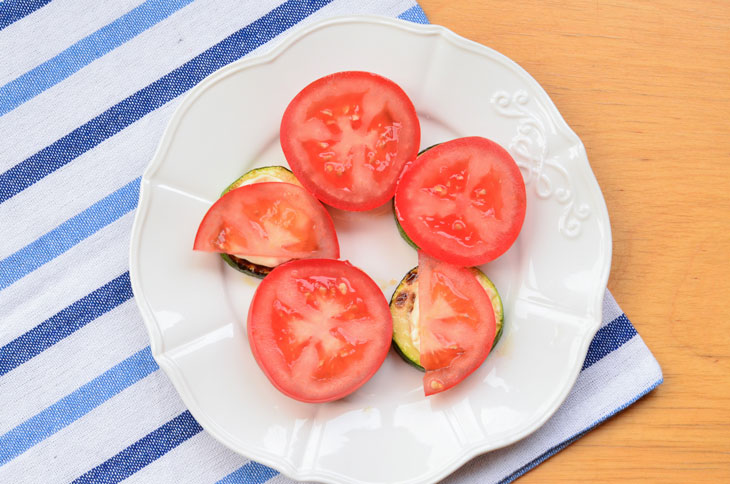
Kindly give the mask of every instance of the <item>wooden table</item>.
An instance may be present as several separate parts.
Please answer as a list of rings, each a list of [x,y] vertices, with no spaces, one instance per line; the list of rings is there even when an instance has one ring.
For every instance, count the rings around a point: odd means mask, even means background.
[[[530,0],[420,0],[421,5],[432,23],[443,25],[468,38],[491,47],[514,59],[542,84],[572,128],[580,135],[609,208],[613,234],[613,259],[609,288],[662,366],[665,382],[656,391],[523,477],[519,482],[678,482],[730,482],[730,1]]]

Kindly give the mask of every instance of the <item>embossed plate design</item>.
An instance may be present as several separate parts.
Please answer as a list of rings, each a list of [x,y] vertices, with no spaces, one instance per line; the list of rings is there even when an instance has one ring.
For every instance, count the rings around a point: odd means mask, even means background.
[[[475,455],[511,444],[539,428],[565,399],[577,376],[601,318],[601,303],[610,268],[611,236],[606,207],[582,145],[538,83],[514,62],[490,49],[467,40],[440,26],[423,26],[376,16],[331,19],[299,30],[266,55],[233,63],[208,77],[187,96],[175,114],[142,181],[141,196],[133,231],[130,270],[135,295],[149,331],[153,354],[196,419],[211,435],[232,449],[297,479],[339,483],[439,481]],[[507,147],[521,166],[528,188],[527,218],[516,244],[503,256],[483,268],[496,284],[505,300],[505,336],[481,368],[454,389],[425,399],[419,373],[392,353],[372,380],[348,398],[327,404],[304,404],[286,398],[271,386],[251,356],[245,334],[247,307],[258,282],[227,268],[218,256],[191,251],[194,235],[204,213],[225,186],[252,167],[284,163],[277,136],[280,118],[289,100],[304,86],[318,77],[341,70],[367,70],[392,78],[410,95],[422,121],[423,147],[459,136],[482,135]],[[403,274],[417,263],[416,253],[398,236],[389,205],[361,215],[332,210],[344,257],[368,272],[389,297]]]

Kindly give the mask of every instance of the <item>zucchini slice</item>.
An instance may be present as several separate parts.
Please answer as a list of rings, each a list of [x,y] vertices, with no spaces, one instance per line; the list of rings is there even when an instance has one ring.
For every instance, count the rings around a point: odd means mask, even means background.
[[[273,270],[273,267],[270,267],[254,263],[243,258],[240,258],[231,254],[220,254],[222,259],[231,267],[245,274],[259,278],[263,278]]]
[[[266,166],[268,167],[255,168],[244,174],[223,190],[221,197],[230,191],[245,185],[266,182],[280,182],[289,183],[301,186],[294,174],[286,168],[281,166]],[[268,261],[264,262],[260,260],[249,260],[233,254],[220,254],[223,260],[229,265],[240,272],[259,278],[263,278],[271,272],[276,265],[279,265],[276,260]]]
[[[247,172],[232,183],[221,192],[221,196],[236,188],[247,185],[264,182],[282,182],[289,183],[301,186],[300,182],[290,170],[281,166],[269,166],[253,169]]]
[[[418,267],[414,267],[406,274],[397,287],[390,301],[390,308],[393,320],[393,347],[404,360],[413,366],[424,371],[420,364],[420,355],[418,325]],[[495,338],[492,344],[493,349],[503,334],[504,321],[504,313],[502,301],[496,288],[489,278],[480,270],[476,268],[470,268],[475,276],[487,293],[491,301],[494,310],[496,326]]]

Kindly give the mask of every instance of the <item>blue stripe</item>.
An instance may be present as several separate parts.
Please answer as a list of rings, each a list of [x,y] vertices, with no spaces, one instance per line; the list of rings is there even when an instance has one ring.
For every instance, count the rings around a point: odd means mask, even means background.
[[[203,429],[193,418],[189,411],[185,411],[160,427],[106,461],[73,481],[73,484],[115,484],[125,479],[198,433]],[[186,472],[182,468],[180,472]]]
[[[398,18],[416,23],[423,24],[429,24],[429,20],[420,6],[417,4],[410,8],[398,16]]]
[[[637,333],[635,329],[626,316],[623,314],[600,329],[597,332],[589,347],[582,369],[583,370],[591,366],[608,354],[617,349],[634,337]]]
[[[39,267],[67,251],[80,242],[134,209],[138,202],[140,178],[137,178],[50,231],[33,242],[4,259],[0,261],[0,291]]]
[[[236,60],[269,41],[333,0],[289,0],[186,63],[112,107],[106,111],[0,175],[0,203],[10,198],[99,144],[139,119],[190,89],[214,71]]]
[[[46,349],[83,327],[90,322],[133,297],[128,271],[70,305],[34,328],[0,348],[0,377],[39,354]]]
[[[557,445],[549,449],[544,453],[523,466],[513,473],[501,480],[498,484],[508,484],[526,473],[546,460],[559,452],[574,442],[599,425],[635,403],[659,386],[663,382],[663,378],[661,378],[652,384],[633,398],[594,422],[576,434]]]
[[[278,472],[268,467],[253,461],[250,461],[237,470],[233,472],[217,482],[216,484],[261,484],[278,475]]]
[[[105,372],[0,437],[0,467],[38,443],[66,427],[123,390],[155,371],[158,367],[151,354],[150,348],[146,347]]]
[[[585,435],[590,429],[577,434],[563,442],[549,449],[544,453],[526,464],[510,475],[497,482],[497,484],[507,484],[515,480],[539,465],[571,444]]]
[[[7,0],[3,2],[0,2],[0,30],[28,15],[47,4],[52,0]]]
[[[62,52],[0,88],[0,117],[18,106],[68,77],[90,63],[156,24],[193,1],[191,0],[148,0],[112,22],[74,44]]]

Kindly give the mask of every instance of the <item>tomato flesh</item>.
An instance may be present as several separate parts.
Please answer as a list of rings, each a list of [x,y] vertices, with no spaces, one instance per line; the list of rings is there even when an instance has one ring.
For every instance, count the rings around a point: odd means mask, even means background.
[[[283,116],[280,133],[281,145],[288,163],[303,185],[325,203],[341,209],[359,211],[377,207],[392,198],[398,177],[405,163],[417,156],[420,140],[420,125],[413,105],[403,90],[390,80],[368,72],[339,72],[315,81],[303,89],[290,103]]]
[[[293,184],[278,182],[264,182],[239,187],[225,194],[210,207],[199,227],[194,244],[195,250],[233,254],[243,257],[247,256],[256,257],[309,258],[320,257],[339,258],[339,247],[333,223],[327,211],[316,199],[303,188]]]
[[[464,266],[475,266],[491,261],[504,253],[515,241],[523,224],[526,206],[525,186],[519,168],[509,154],[497,144],[484,138],[469,137],[443,143],[425,152],[404,170],[399,181],[395,197],[396,215],[403,229],[416,245],[429,254],[445,261]]]
[[[479,367],[489,354],[496,331],[496,323],[491,302],[487,293],[468,268],[456,266],[437,260],[419,251],[418,282],[419,306],[420,364],[426,371],[423,381],[425,394],[430,395],[452,388]]]
[[[380,367],[388,352],[392,335],[392,319],[387,302],[381,290],[364,272],[343,261],[313,259],[288,262],[274,269],[258,287],[250,307],[248,319],[249,342],[256,361],[269,379],[282,393],[303,402],[323,402],[339,399],[353,392],[367,381]]]

